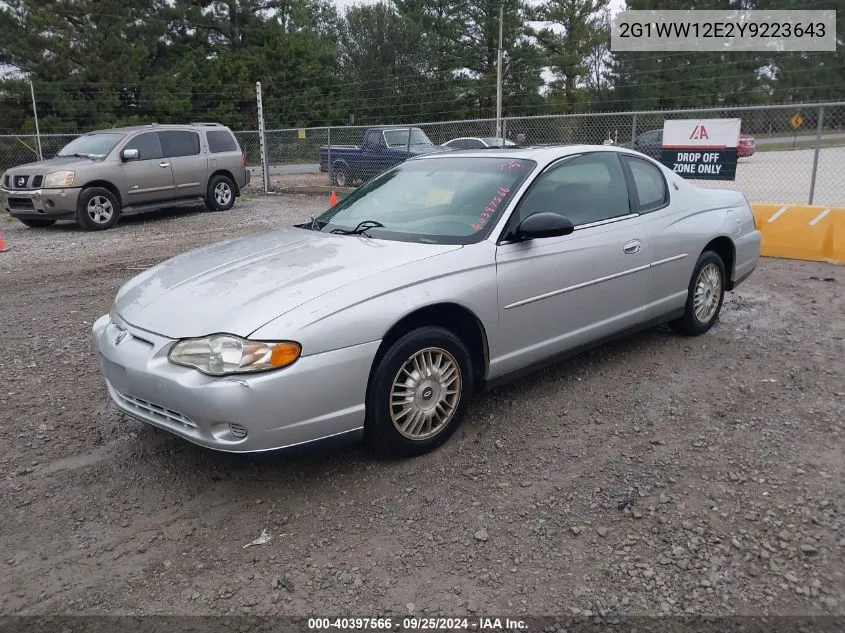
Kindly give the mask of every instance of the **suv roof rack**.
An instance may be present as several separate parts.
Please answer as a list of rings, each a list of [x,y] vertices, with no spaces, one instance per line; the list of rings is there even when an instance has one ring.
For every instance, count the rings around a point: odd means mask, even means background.
[[[210,126],[219,127],[222,125],[218,122],[193,122],[192,125],[199,126]]]

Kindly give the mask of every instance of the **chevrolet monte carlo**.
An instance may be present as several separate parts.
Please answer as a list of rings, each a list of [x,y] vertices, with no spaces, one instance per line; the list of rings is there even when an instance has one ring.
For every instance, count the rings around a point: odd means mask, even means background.
[[[381,454],[394,457],[421,455],[444,443],[466,415],[472,393],[625,333],[665,323],[682,335],[702,335],[716,322],[725,294],[750,275],[758,263],[761,237],[745,195],[729,190],[698,188],[639,152],[606,146],[568,146],[452,152],[413,158],[374,179],[319,216],[301,224],[213,244],[175,257],[139,274],[119,289],[111,311],[93,324],[93,337],[109,396],[127,414],[200,445],[229,452],[250,452],[283,448],[331,438],[363,440]]]

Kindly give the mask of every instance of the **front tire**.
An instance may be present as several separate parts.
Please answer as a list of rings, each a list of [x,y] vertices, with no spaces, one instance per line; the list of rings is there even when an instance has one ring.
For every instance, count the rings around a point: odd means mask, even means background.
[[[235,186],[232,180],[226,175],[218,174],[209,181],[205,200],[208,211],[225,211],[231,209],[235,202]]]
[[[668,324],[675,332],[689,336],[695,336],[703,334],[709,330],[717,320],[723,303],[726,285],[726,275],[724,262],[718,254],[712,251],[704,251],[699,257],[690,282],[684,315]]]
[[[82,190],[77,205],[77,221],[82,228],[87,231],[105,230],[113,227],[118,220],[121,212],[120,203],[112,192],[104,188],[98,187],[93,187]]]
[[[28,227],[33,228],[41,228],[53,225],[57,221],[53,219],[25,218],[18,218],[19,221]]]
[[[430,452],[440,446],[454,433],[466,414],[473,388],[473,374],[470,356],[463,342],[450,331],[440,327],[427,326],[409,332],[396,341],[378,361],[368,389],[366,406],[365,441],[370,448],[386,458],[413,457]]]

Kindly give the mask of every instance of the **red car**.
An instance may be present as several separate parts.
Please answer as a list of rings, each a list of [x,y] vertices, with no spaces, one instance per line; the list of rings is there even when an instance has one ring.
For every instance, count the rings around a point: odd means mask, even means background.
[[[755,138],[746,134],[741,134],[738,143],[738,157],[740,158],[752,156],[755,150]]]

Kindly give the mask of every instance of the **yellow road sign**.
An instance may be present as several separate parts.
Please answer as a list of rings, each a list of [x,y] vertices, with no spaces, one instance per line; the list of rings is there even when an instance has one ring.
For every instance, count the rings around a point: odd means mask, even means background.
[[[791,125],[795,130],[803,125],[804,119],[798,112],[790,120]]]
[[[298,138],[301,139],[305,139],[306,137],[306,130],[304,129],[298,129]]]

